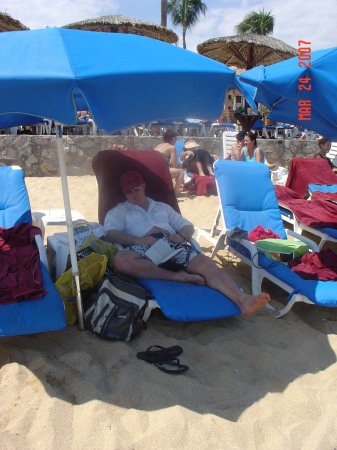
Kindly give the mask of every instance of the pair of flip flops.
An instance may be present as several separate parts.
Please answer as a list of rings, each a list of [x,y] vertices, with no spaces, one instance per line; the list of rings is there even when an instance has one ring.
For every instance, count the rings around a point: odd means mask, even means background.
[[[167,348],[160,346],[155,345],[148,348],[146,351],[137,353],[137,358],[143,360],[156,366],[162,371],[169,374],[180,374],[186,372],[189,368],[188,366],[180,364],[180,360],[177,358],[184,350],[179,346],[174,346]]]

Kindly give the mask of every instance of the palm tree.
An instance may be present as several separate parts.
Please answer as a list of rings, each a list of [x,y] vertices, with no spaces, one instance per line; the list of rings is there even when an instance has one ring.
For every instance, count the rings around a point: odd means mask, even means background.
[[[168,4],[168,0],[161,0],[161,26],[167,27],[167,20]]]
[[[171,0],[168,4],[168,13],[171,17],[173,25],[177,26],[178,25],[182,25],[183,48],[186,49],[186,31],[194,26],[198,22],[200,13],[205,15],[207,7],[205,3],[200,0]]]
[[[238,24],[235,29],[238,34],[253,33],[263,35],[268,35],[273,33],[274,23],[274,16],[270,15],[272,11],[266,12],[265,13],[264,8],[258,12],[253,11],[249,13],[244,17],[243,21]]]

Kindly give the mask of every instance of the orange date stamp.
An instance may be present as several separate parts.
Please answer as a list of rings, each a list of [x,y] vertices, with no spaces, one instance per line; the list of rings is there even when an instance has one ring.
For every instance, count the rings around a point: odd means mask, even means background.
[[[311,68],[311,47],[308,46],[311,45],[311,42],[300,40],[298,42],[298,66],[302,68]],[[311,119],[311,99],[302,99],[298,101],[298,119],[307,121]],[[299,77],[298,80],[298,91],[311,91],[311,78],[307,77]]]

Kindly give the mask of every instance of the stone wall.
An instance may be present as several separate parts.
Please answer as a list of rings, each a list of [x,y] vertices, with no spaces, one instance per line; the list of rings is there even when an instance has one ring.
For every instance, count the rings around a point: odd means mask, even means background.
[[[7,135],[0,135],[0,165],[18,165],[24,169],[26,176],[42,177],[47,176],[59,176],[59,171],[56,141],[55,136]],[[112,149],[113,144],[122,145],[135,150],[152,149],[162,141],[160,137],[112,136],[64,136],[63,139],[68,175],[93,175],[91,164],[92,160],[98,151]],[[261,139],[258,143],[270,163],[275,163],[279,166],[287,166],[292,157],[310,157],[319,150],[316,141]],[[222,138],[193,138],[199,143],[201,147],[222,158]]]

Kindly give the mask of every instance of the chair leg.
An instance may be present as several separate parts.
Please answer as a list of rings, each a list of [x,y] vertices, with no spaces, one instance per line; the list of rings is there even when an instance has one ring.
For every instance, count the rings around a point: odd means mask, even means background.
[[[307,297],[301,294],[293,294],[291,298],[288,303],[283,309],[279,311],[279,314],[274,318],[279,318],[283,316],[288,313],[296,302],[303,302],[309,304],[314,304],[314,302],[310,301]]]
[[[215,218],[212,225],[210,233],[211,237],[214,237],[215,233],[216,230],[219,224],[221,215],[221,211],[220,207],[219,207],[216,214]]]
[[[212,260],[216,255],[219,250],[223,250],[226,247],[224,243],[226,238],[226,235],[222,234],[221,233],[216,244],[212,252],[211,256]]]
[[[263,276],[263,271],[253,266],[253,263],[251,267],[252,269],[251,273],[252,281],[252,293],[253,295],[257,295],[261,293],[262,282],[264,277]]]

